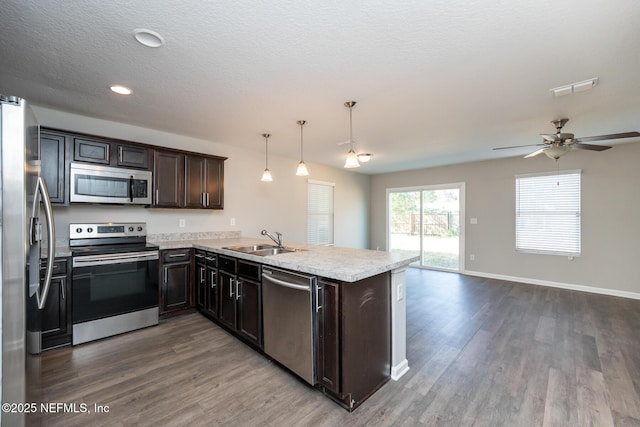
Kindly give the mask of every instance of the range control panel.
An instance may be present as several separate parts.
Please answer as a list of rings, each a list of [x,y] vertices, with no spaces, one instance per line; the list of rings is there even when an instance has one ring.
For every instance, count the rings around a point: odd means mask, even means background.
[[[146,228],[146,223],[72,223],[69,225],[70,229],[69,236],[70,240],[77,239],[116,237],[144,237],[147,235]]]

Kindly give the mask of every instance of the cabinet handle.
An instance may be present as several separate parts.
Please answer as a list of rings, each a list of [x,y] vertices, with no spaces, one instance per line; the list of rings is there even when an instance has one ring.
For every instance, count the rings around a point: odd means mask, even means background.
[[[123,147],[121,146],[118,147],[119,151],[119,162],[122,163],[123,163]]]
[[[188,254],[184,253],[180,253],[178,254],[169,254],[168,256],[169,258],[184,257]]]
[[[238,288],[241,287],[243,282],[240,280],[236,280],[236,300],[240,299],[240,292],[242,290]]]
[[[60,284],[60,288],[62,299],[66,299],[65,292],[65,280],[63,279],[61,279],[59,283]]]
[[[229,290],[230,290],[229,297],[232,298],[234,297],[233,290],[234,283],[235,281],[234,279],[230,279],[230,283]]]
[[[206,278],[205,272],[206,274],[206,268],[202,267],[200,269],[200,283],[201,283],[205,282]]]
[[[206,196],[206,206],[208,207],[210,203],[209,202],[209,194],[207,191]]]
[[[211,261],[215,261],[215,257],[206,257],[205,256],[206,260]]]
[[[315,291],[316,297],[316,313],[321,309],[324,307],[320,305],[319,294],[321,287],[317,286],[316,287]],[[324,289],[323,287],[322,290]]]
[[[195,257],[198,258],[204,258],[206,257],[202,254],[195,254]]]
[[[156,189],[156,204],[159,204],[159,189]]]
[[[215,278],[215,273],[213,270],[211,273],[211,287],[212,289],[216,287],[217,285]]]
[[[166,267],[164,267],[164,283],[166,284],[168,281],[168,268]]]

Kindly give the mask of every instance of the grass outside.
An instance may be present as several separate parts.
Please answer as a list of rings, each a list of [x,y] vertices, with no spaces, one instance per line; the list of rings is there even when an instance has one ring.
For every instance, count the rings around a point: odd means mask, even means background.
[[[457,236],[452,237],[446,236],[424,236],[423,245],[425,249],[424,254],[424,266],[457,270],[459,265],[459,241]],[[420,235],[400,234],[392,234],[391,239],[391,252],[398,253],[414,256],[419,255],[420,239]],[[420,265],[418,261],[412,265]]]

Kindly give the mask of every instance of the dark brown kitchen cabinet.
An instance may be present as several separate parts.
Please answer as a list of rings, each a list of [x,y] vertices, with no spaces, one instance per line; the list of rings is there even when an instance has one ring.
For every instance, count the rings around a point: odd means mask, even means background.
[[[217,255],[212,253],[199,250],[195,250],[196,274],[196,306],[200,312],[213,319],[218,319],[218,282]]]
[[[74,155],[73,157],[74,161],[79,161],[98,164],[109,165],[111,157],[110,152],[111,148],[109,142],[97,139],[92,139],[84,137],[72,136]]]
[[[42,332],[42,350],[55,348],[71,344],[72,339],[71,298],[72,298],[71,291],[70,276],[68,268],[68,263],[66,258],[55,258],[54,263],[53,274],[45,306],[41,312]],[[40,268],[41,276],[40,280],[44,280],[46,266],[44,261]]]
[[[249,343],[257,347],[262,348],[261,277],[261,264],[223,256],[219,256],[219,273],[220,295],[219,321]]]
[[[42,131],[40,134],[40,146],[41,174],[47,186],[50,198],[52,204],[65,204],[66,183],[65,154],[66,152],[65,135],[61,133]]]
[[[185,155],[171,151],[154,150],[154,164],[153,177],[154,183],[153,187],[155,192],[152,205],[153,207],[172,208],[177,208],[184,207],[184,163]]]
[[[319,280],[320,309],[318,311],[318,358],[317,362],[319,387],[335,398],[345,407],[351,410],[358,406],[390,378],[391,349],[390,314],[391,309],[390,292],[390,273],[384,273],[352,283],[338,283],[326,280]]]
[[[192,251],[191,249],[172,249],[161,251],[161,273],[160,300],[159,304],[160,308],[160,315],[177,314],[194,307],[193,294],[193,283],[194,273]]]
[[[223,209],[223,189],[224,161],[223,159],[193,155],[186,155],[185,162],[185,207],[192,208]]]
[[[115,149],[116,167],[138,168],[146,170],[151,169],[150,164],[152,160],[151,155],[151,150],[138,146],[119,144],[115,144],[113,148]]]

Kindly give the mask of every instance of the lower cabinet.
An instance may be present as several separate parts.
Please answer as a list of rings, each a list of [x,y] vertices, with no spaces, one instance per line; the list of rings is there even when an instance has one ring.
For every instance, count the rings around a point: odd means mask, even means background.
[[[161,251],[160,255],[161,263],[161,277],[159,310],[160,315],[179,314],[183,311],[194,307],[193,286],[194,269],[191,249],[173,249]]]
[[[194,255],[196,264],[196,306],[199,311],[211,318],[218,319],[218,282],[217,255],[212,253],[199,250],[196,250]]]
[[[382,274],[351,283],[340,283],[320,279],[318,291],[320,301],[317,320],[318,324],[318,341],[317,354],[318,386],[345,407],[351,410],[358,406],[387,381],[390,376],[391,352],[391,326],[390,273]]]
[[[220,296],[220,304],[218,316],[220,323],[226,326],[252,345],[262,348],[262,328],[261,265],[256,263],[224,256],[218,256]]]
[[[45,306],[41,313],[42,331],[42,350],[52,349],[53,348],[71,344],[72,338],[71,299],[71,284],[67,258],[56,258],[54,262],[53,273],[48,295]],[[41,280],[44,280],[44,276],[46,267],[41,264]]]

